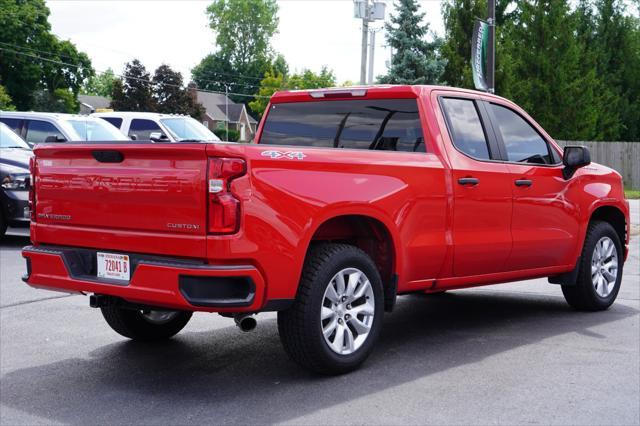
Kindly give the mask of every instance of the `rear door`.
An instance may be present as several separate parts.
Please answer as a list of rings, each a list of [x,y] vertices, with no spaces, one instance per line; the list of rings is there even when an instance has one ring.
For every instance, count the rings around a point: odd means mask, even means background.
[[[521,270],[574,264],[576,259],[572,257],[574,253],[579,231],[578,212],[579,206],[565,195],[570,184],[562,175],[563,168],[560,156],[543,134],[526,118],[516,110],[505,104],[487,102],[486,106],[491,118],[496,135],[509,169],[511,185],[513,193],[513,218],[512,225],[513,249],[507,264],[509,270]]]
[[[69,144],[36,148],[36,229],[38,242],[60,245],[105,248],[130,252],[155,253],[191,257],[205,256],[206,212],[206,180],[207,162],[204,144],[165,145],[149,144],[135,144],[128,142],[115,144]]]
[[[505,270],[505,264],[511,251],[511,243],[512,193],[509,168],[506,164],[494,161],[499,155],[495,138],[481,101],[470,97],[462,97],[457,94],[450,96],[439,96],[439,103],[447,124],[449,140],[444,142],[452,169],[454,205],[453,224],[453,238],[454,250],[453,273],[458,277],[478,275],[500,272]]]

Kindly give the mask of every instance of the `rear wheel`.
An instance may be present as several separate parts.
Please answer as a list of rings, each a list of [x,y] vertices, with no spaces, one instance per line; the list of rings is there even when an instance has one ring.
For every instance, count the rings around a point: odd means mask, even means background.
[[[575,285],[563,285],[562,290],[566,301],[574,308],[580,310],[594,311],[607,309],[615,301],[621,284],[623,265],[623,249],[618,235],[614,228],[608,222],[594,221],[589,225],[579,266],[577,281]]]
[[[311,248],[306,260],[296,300],[291,308],[278,314],[278,326],[281,340],[288,355],[296,362],[306,368],[322,374],[341,374],[354,370],[368,357],[380,333],[384,306],[382,282],[374,263],[364,252],[356,247],[344,244],[323,244]]]
[[[110,327],[115,331],[125,337],[136,340],[150,341],[167,339],[175,335],[184,328],[192,316],[192,312],[184,311],[144,310],[125,309],[115,306],[101,307],[103,316]]]

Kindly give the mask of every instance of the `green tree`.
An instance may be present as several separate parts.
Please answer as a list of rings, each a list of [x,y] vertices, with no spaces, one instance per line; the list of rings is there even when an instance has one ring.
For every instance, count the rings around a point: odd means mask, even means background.
[[[190,94],[187,88],[183,88],[183,79],[181,73],[173,70],[167,65],[164,64],[156,69],[152,80],[153,86],[153,95],[155,102],[157,112],[163,113],[184,114],[193,116],[195,118],[200,119],[204,113],[204,109]]]
[[[269,42],[278,29],[277,5],[275,0],[216,0],[206,9],[214,35],[218,51],[205,57],[192,71],[192,76],[199,88],[223,92],[227,89],[233,93],[252,95],[258,91],[261,76],[273,66],[282,71],[283,58],[274,57]],[[233,95],[232,99],[236,101],[247,102],[251,97]]]
[[[76,98],[84,82],[95,75],[88,55],[82,52],[78,52],[75,46],[69,40],[60,41],[56,40],[48,54],[59,59],[56,61],[45,61],[42,63],[43,71],[42,81],[44,88],[53,94],[57,89],[68,89],[73,95]]]
[[[268,104],[270,97],[276,92],[285,88],[284,79],[284,75],[281,73],[274,73],[274,71],[267,71],[264,78],[260,83],[260,87],[256,97],[253,101],[249,102],[250,109],[257,115],[262,116]]]
[[[114,72],[110,67],[107,70],[92,77],[87,80],[81,89],[81,94],[109,97],[111,96],[113,89],[113,83],[116,78]]]
[[[297,90],[321,88],[332,87],[336,85],[336,79],[334,73],[325,66],[324,65],[319,73],[314,73],[313,71],[306,69],[299,73],[290,75],[286,81],[286,87],[290,90]]]
[[[448,0],[442,4],[442,8],[445,30],[445,39],[441,49],[443,57],[446,61],[443,73],[442,79],[452,86],[474,88],[470,64],[471,44],[474,23],[476,18],[486,16],[486,0]]]
[[[13,105],[11,97],[8,95],[4,87],[0,85],[0,111],[4,110],[5,111],[10,111],[15,110],[15,106]]]
[[[315,73],[310,70],[304,70],[299,73],[286,76],[281,73],[277,73],[274,71],[268,71],[261,82],[257,97],[249,105],[252,111],[262,117],[271,96],[276,92],[280,90],[298,90],[331,87],[336,85],[336,79],[334,73],[326,67],[323,67],[319,73]]]
[[[80,105],[75,94],[70,89],[59,88],[52,92],[48,90],[40,90],[34,93],[33,98],[33,109],[45,112],[72,113],[78,113]]]
[[[597,75],[602,79],[602,85],[609,96],[603,100],[604,106],[610,114],[614,109],[618,123],[606,117],[599,117],[598,126],[602,134],[603,139],[612,140],[619,139],[640,141],[640,73],[640,19],[626,13],[626,4],[621,0],[595,0],[594,35],[589,44],[589,49],[598,53],[595,59],[595,67]]]
[[[34,95],[41,90],[47,90],[52,97],[57,89],[69,89],[75,97],[84,79],[93,74],[90,61],[86,54],[79,52],[71,42],[58,40],[52,33],[48,20],[49,10],[43,0],[0,0],[0,84],[4,85],[18,109],[33,109]]]
[[[500,94],[512,99],[526,110],[553,136],[560,139],[586,139],[598,137],[597,122],[600,113],[598,97],[598,77],[595,69],[584,69],[582,52],[585,48],[576,37],[578,20],[576,14],[571,11],[567,0],[539,0],[535,2],[524,1],[518,4],[513,24],[506,29],[504,37],[511,40],[507,54],[513,60],[511,84],[501,84]]]
[[[400,0],[397,4],[397,13],[391,16],[391,23],[386,24],[387,42],[394,52],[387,75],[378,78],[379,82],[386,84],[435,84],[441,81],[445,63],[440,54],[440,49],[442,45],[442,40],[434,36],[434,41],[430,42],[426,40],[429,30],[429,24],[422,25],[421,22],[425,15],[419,12],[419,5],[417,0]]]
[[[144,66],[137,58],[131,62],[126,64],[122,79],[114,80],[113,89],[111,96],[111,108],[120,111],[131,111],[152,112],[156,110],[156,103],[152,94],[152,82],[149,74]]]

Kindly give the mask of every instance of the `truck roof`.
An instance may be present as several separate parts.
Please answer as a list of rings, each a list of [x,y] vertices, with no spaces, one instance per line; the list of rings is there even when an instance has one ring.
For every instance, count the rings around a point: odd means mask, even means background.
[[[365,85],[363,86],[337,87],[328,88],[282,91],[276,92],[271,99],[271,103],[296,102],[302,102],[315,99],[348,98],[415,98],[422,95],[427,95],[433,90],[441,89],[445,90],[500,98],[501,97],[484,92],[461,88],[445,86],[429,85]]]

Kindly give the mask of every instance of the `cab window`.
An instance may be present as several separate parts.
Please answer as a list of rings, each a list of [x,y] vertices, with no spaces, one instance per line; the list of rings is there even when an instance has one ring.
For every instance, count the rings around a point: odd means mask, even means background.
[[[163,132],[157,123],[151,120],[143,119],[133,119],[131,122],[128,134],[129,138],[134,134],[138,140],[146,140],[150,138],[151,133],[158,132]]]
[[[495,123],[504,143],[508,161],[516,162],[540,164],[555,164],[558,156],[554,156],[547,143],[535,129],[523,118],[518,114],[510,109],[496,104],[490,104]]]
[[[450,98],[441,98],[444,113],[447,119],[453,143],[458,150],[473,158],[481,160],[487,160],[491,159],[486,135],[483,128],[477,108],[474,101],[470,99]]]
[[[51,123],[45,121],[37,120],[30,120],[27,125],[27,131],[25,139],[29,144],[33,144],[45,142],[46,138],[50,136],[55,136],[61,141],[66,141],[66,139],[60,131]]]

